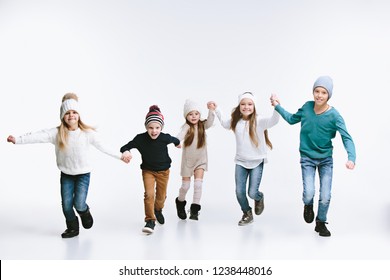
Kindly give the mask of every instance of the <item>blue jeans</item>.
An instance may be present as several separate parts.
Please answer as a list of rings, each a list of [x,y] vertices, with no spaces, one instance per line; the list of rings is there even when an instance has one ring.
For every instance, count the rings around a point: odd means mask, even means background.
[[[78,211],[85,211],[89,208],[86,202],[88,191],[90,179],[90,173],[83,174],[77,175],[68,175],[61,172],[61,176],[60,180],[61,184],[61,189],[62,209],[66,219],[66,221],[72,221],[77,218],[73,209],[73,207]]]
[[[252,209],[249,205],[246,193],[246,187],[248,176],[249,178],[248,194],[250,198],[258,201],[262,199],[263,195],[259,190],[260,183],[262,178],[263,169],[264,161],[256,167],[252,169],[248,169],[236,164],[235,169],[236,196],[239,203],[242,211],[246,212]]]
[[[316,219],[317,221],[326,222],[327,218],[327,214],[331,198],[331,192],[333,172],[333,158],[329,157],[322,159],[313,159],[305,157],[301,157],[300,161],[301,165],[303,185],[303,201],[305,205],[313,205],[315,193],[315,172],[318,167],[319,179],[320,183],[318,211]]]

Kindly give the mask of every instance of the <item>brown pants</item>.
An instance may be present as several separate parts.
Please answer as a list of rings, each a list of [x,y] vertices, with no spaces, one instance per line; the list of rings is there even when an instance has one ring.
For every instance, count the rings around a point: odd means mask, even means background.
[[[145,220],[146,221],[151,220],[155,221],[156,219],[154,214],[154,210],[162,210],[166,199],[167,187],[169,176],[170,170],[169,169],[162,171],[158,171],[142,170],[142,174],[144,185],[145,192],[144,195]]]

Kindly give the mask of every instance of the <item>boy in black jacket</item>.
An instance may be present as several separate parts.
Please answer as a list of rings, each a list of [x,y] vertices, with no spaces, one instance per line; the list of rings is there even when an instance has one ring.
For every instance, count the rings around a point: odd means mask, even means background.
[[[132,156],[130,152],[131,148],[136,148],[140,152],[142,159],[141,166],[145,192],[144,195],[145,219],[146,224],[142,230],[145,233],[150,234],[154,232],[155,223],[156,219],[160,224],[164,224],[165,220],[162,211],[165,202],[169,177],[170,168],[172,160],[169,156],[167,145],[174,143],[176,147],[180,148],[180,140],[170,135],[161,132],[164,125],[164,118],[158,106],[154,105],[149,108],[149,112],[146,116],[145,123],[146,132],[136,135],[134,139],[122,147],[120,150],[123,154],[123,156],[131,160]]]

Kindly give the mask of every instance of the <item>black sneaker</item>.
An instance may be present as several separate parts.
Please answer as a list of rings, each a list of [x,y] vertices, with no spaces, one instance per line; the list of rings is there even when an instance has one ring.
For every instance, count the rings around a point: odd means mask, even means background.
[[[162,210],[155,210],[155,216],[158,223],[162,225],[163,224],[165,223],[165,219],[162,213]]]
[[[325,222],[316,221],[316,224],[315,231],[319,233],[320,236],[327,237],[331,236],[331,234],[329,230],[327,228],[325,224],[328,224]]]
[[[303,212],[304,220],[308,223],[312,223],[314,219],[313,205],[305,205],[304,208],[304,214]]]
[[[143,229],[142,228],[142,232],[149,234],[153,233],[154,232],[155,222],[152,220],[148,220],[145,225]]]

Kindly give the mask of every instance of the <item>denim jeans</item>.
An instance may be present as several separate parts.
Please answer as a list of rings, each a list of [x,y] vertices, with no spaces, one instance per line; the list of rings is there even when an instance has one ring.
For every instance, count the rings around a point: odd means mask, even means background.
[[[61,172],[61,176],[60,180],[61,184],[61,189],[62,209],[66,219],[66,221],[72,221],[76,219],[76,216],[73,207],[78,211],[85,211],[88,209],[88,205],[86,203],[90,179],[90,173],[83,174],[77,175],[68,175]]]
[[[235,169],[236,196],[239,203],[242,211],[246,212],[252,209],[249,205],[246,193],[246,188],[248,177],[249,177],[248,195],[252,199],[259,201],[264,195],[259,191],[259,188],[262,177],[264,162],[263,162],[256,167],[252,169],[248,169],[240,165],[236,164]]]
[[[319,198],[318,211],[316,219],[317,221],[326,222],[327,218],[327,214],[331,198],[331,192],[333,172],[333,158],[329,157],[322,159],[313,159],[305,157],[301,157],[300,161],[301,165],[303,185],[303,201],[305,205],[313,205],[314,201],[315,191],[315,175],[316,169],[318,169],[320,186],[319,193]]]

